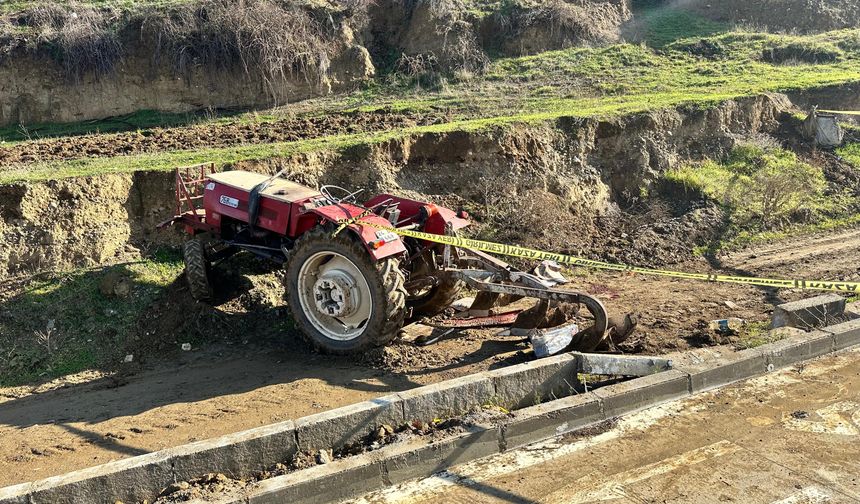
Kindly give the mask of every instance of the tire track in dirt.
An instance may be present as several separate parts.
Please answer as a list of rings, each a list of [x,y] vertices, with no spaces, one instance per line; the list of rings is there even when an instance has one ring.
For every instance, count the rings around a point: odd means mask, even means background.
[[[852,229],[834,234],[791,239],[772,245],[768,245],[737,254],[724,262],[725,266],[732,269],[745,271],[760,275],[765,274],[788,278],[795,278],[799,276],[814,280],[843,280],[860,277],[860,270],[857,251],[860,250],[860,229]]]

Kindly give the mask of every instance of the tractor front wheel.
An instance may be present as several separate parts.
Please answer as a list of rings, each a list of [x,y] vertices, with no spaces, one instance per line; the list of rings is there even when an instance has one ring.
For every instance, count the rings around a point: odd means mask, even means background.
[[[399,269],[399,261],[393,257],[375,261],[363,245],[345,231],[333,237],[330,231],[321,228],[307,233],[299,239],[290,253],[286,271],[287,300],[295,321],[308,341],[319,351],[336,354],[348,354],[387,344],[395,338],[402,326],[406,310],[404,278]]]
[[[185,266],[185,274],[191,295],[195,300],[202,301],[206,301],[212,299],[212,290],[209,280],[210,263],[207,256],[204,243],[198,239],[192,239],[185,243],[183,250],[183,254]]]

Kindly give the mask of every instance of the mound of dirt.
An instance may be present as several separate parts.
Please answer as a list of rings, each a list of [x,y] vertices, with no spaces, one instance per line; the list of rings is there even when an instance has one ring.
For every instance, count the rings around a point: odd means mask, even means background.
[[[860,26],[860,4],[855,0],[764,0],[757,1],[740,0],[695,0],[684,6],[714,20],[763,26],[775,30],[813,32],[849,28]]]
[[[480,28],[483,44],[490,52],[508,55],[524,55],[584,45],[600,45],[618,41],[620,37],[620,28],[632,15],[627,2],[616,0],[596,0],[585,2],[573,2],[562,0],[533,3],[514,3],[512,8],[496,12],[484,20]]]
[[[815,64],[832,63],[838,61],[843,53],[836,48],[821,45],[813,46],[797,43],[792,43],[786,45],[763,50],[762,59],[767,62],[775,64],[783,64],[800,63]]]
[[[472,4],[447,0],[404,2],[396,0],[382,0],[370,8],[372,40],[369,45],[378,66],[391,66],[391,54],[404,55],[434,70],[451,70],[481,71],[487,62],[487,55],[523,55],[576,46],[603,44],[619,40],[621,25],[632,16],[627,0],[552,0],[548,1],[516,0],[502,3],[480,0]]]

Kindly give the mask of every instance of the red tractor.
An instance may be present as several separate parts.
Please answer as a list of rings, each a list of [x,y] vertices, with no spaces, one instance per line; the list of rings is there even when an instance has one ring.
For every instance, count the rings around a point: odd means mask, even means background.
[[[553,302],[584,304],[588,310],[589,328],[570,335],[571,346],[587,338],[595,349],[606,342],[607,315],[599,300],[583,294],[555,289],[546,279],[516,270],[509,265],[483,253],[403,237],[389,230],[395,228],[450,235],[469,225],[467,213],[388,194],[380,194],[360,203],[357,197],[360,191],[352,192],[336,186],[322,186],[318,191],[279,177],[243,171],[215,172],[212,164],[176,169],[176,215],[160,225],[182,224],[192,237],[184,246],[186,276],[192,296],[199,300],[209,300],[213,293],[208,274],[212,263],[242,250],[284,265],[288,305],[300,330],[318,350],[342,355],[384,345],[395,339],[407,319],[439,313],[455,301],[464,285],[483,293],[478,297],[487,309],[501,298],[539,297],[544,310]]]

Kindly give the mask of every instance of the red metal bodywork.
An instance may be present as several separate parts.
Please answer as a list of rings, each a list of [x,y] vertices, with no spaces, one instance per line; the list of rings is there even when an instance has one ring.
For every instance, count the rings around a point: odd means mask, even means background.
[[[235,187],[207,180],[204,201],[204,206],[206,213],[206,221],[219,228],[223,215],[243,222],[248,222],[248,216],[249,192]],[[291,233],[291,223],[294,229],[302,205],[311,201],[312,197],[290,203],[270,198],[264,195],[261,199],[260,208],[255,226],[275,233],[293,238],[296,234]],[[228,201],[235,201],[236,206],[226,203]],[[230,198],[223,201],[222,198]]]
[[[370,243],[378,240],[380,228],[369,225],[361,225],[362,222],[372,223],[382,227],[390,227],[391,223],[379,216],[372,214],[361,218],[361,220],[346,227],[360,237],[370,253],[376,260],[406,252],[406,248],[401,240],[386,242],[378,248],[371,247]],[[365,208],[348,204],[322,206],[308,211],[327,220],[333,222],[357,217],[365,213]]]
[[[456,211],[446,208],[427,203],[387,194],[381,194],[365,202],[366,207],[372,208],[385,202],[397,203],[404,220],[398,224],[402,226],[414,223],[419,216],[421,207],[430,208],[430,215],[425,224],[423,231],[428,233],[444,235],[448,226],[454,231],[467,227],[470,223],[467,219],[459,217]]]
[[[428,216],[422,230],[430,233],[445,234],[448,229],[457,230],[469,225],[468,220],[460,217],[452,210],[427,203],[385,194],[374,197],[364,207],[347,203],[321,205],[322,195],[312,189],[279,179],[278,183],[286,188],[271,194],[270,190],[264,191],[261,197],[255,228],[294,239],[323,223],[336,223],[363,215],[370,208],[385,202],[397,203],[403,217],[400,226],[414,223],[420,217],[422,206]],[[158,227],[181,222],[190,234],[205,232],[220,234],[226,220],[248,223],[249,219],[250,182],[266,179],[263,175],[245,173],[246,179],[239,184],[222,182],[216,179],[226,179],[226,171],[214,176],[214,166],[212,163],[177,169],[176,176],[176,215]],[[380,243],[380,227],[392,227],[388,220],[375,214],[370,214],[351,224],[344,231],[353,232],[362,242],[375,260],[405,253],[407,249],[401,239]]]

